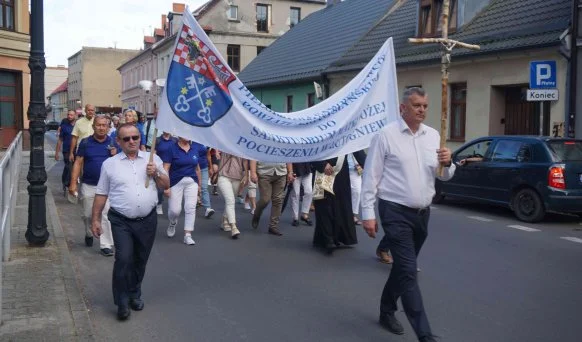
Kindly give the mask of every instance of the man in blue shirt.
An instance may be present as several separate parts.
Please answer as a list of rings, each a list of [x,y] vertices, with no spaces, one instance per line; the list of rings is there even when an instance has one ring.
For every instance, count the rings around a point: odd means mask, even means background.
[[[104,161],[111,156],[115,154],[111,138],[107,135],[109,128],[109,119],[104,116],[96,116],[93,123],[94,134],[80,141],[77,154],[73,167],[69,192],[74,196],[78,195],[76,180],[82,172],[81,181],[81,189],[84,211],[83,216],[85,227],[85,244],[90,248],[93,244],[93,235],[91,230],[92,210],[95,194],[95,190],[100,178],[101,168]],[[104,215],[101,224],[103,232],[100,238],[100,247],[101,253],[105,256],[112,256],[113,239],[110,224]],[[105,207],[109,207],[108,202]]]
[[[57,144],[55,150],[55,161],[58,161],[61,148],[62,146],[63,161],[65,165],[63,171],[61,179],[62,181],[63,188],[65,195],[69,185],[70,181],[71,169],[71,162],[69,159],[69,155],[72,137],[71,133],[74,127],[75,122],[76,118],[76,114],[74,110],[68,110],[66,118],[62,120],[60,126],[58,130],[58,139]]]
[[[208,182],[209,176],[207,152],[209,151],[207,147],[196,142],[192,142],[192,146],[198,149],[199,153],[198,160],[201,172],[201,179],[200,181],[201,185],[199,189],[199,193],[201,196],[202,207],[206,208],[205,213],[205,218],[210,218],[215,212],[215,210],[211,208],[211,204],[210,199],[208,188]]]

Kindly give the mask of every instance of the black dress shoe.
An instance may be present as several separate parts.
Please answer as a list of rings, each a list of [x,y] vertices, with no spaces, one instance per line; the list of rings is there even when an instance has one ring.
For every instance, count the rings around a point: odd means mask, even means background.
[[[251,224],[253,229],[257,229],[259,225],[259,220],[260,218],[255,215],[253,215]]]
[[[101,254],[104,256],[109,257],[114,255],[113,251],[109,248],[102,248],[101,250]]]
[[[93,237],[85,237],[85,243],[87,247],[92,247],[93,245]]]
[[[308,218],[310,217],[303,217],[302,215],[301,220],[302,221],[306,224],[306,225],[311,226],[313,225],[312,221]]]
[[[134,299],[130,299],[129,304],[132,310],[139,311],[143,310],[144,306],[144,302],[142,299],[138,298]]]
[[[335,249],[336,249],[336,245],[334,244],[327,244],[324,248],[324,250],[325,254],[330,255],[332,255]]]
[[[282,236],[283,235],[279,230],[275,228],[272,228],[268,230],[268,233],[272,235],[278,236]]]
[[[123,321],[124,320],[128,319],[131,313],[131,312],[128,306],[118,306],[117,317],[118,319]]]
[[[430,335],[432,336],[427,336],[420,338],[419,339],[420,342],[437,342],[434,336]]]
[[[380,325],[392,333],[399,335],[401,335],[405,332],[401,324],[396,318],[393,312],[389,314],[380,314],[380,318],[379,319]]]
[[[299,221],[294,219],[292,223],[292,226],[299,226]]]

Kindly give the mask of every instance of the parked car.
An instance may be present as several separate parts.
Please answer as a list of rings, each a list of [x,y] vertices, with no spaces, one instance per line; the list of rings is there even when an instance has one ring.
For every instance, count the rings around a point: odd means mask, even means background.
[[[46,129],[47,131],[54,130],[58,130],[60,123],[56,121],[48,121],[44,124],[46,124]]]
[[[444,198],[451,197],[467,199],[496,204],[508,207],[513,211],[518,219],[527,222],[537,222],[543,219],[547,211],[573,213],[582,216],[582,140],[559,138],[524,136],[491,136],[473,140],[454,152],[452,157],[457,166],[454,177],[450,181],[444,182],[437,180],[436,185],[435,203],[441,202]]]

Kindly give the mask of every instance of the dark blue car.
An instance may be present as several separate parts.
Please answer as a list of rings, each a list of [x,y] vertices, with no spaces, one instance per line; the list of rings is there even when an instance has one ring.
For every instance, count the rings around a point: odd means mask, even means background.
[[[437,181],[434,202],[438,203],[446,197],[461,198],[502,205],[511,208],[519,220],[527,222],[537,222],[543,219],[547,211],[571,213],[582,215],[582,140],[528,136],[492,136],[476,139],[466,144],[453,153],[453,160],[457,166],[454,177],[448,182]]]

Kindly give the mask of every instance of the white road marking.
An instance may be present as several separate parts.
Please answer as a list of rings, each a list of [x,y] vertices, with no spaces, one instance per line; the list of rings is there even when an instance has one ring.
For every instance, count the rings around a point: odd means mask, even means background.
[[[561,239],[567,240],[572,242],[581,243],[582,243],[582,239],[574,237],[561,237]]]
[[[530,232],[534,232],[541,231],[538,229],[532,228],[524,226],[518,225],[510,225],[507,227]]]
[[[475,216],[467,216],[467,218],[468,218],[484,222],[491,222],[494,220],[486,218],[485,217]]]

